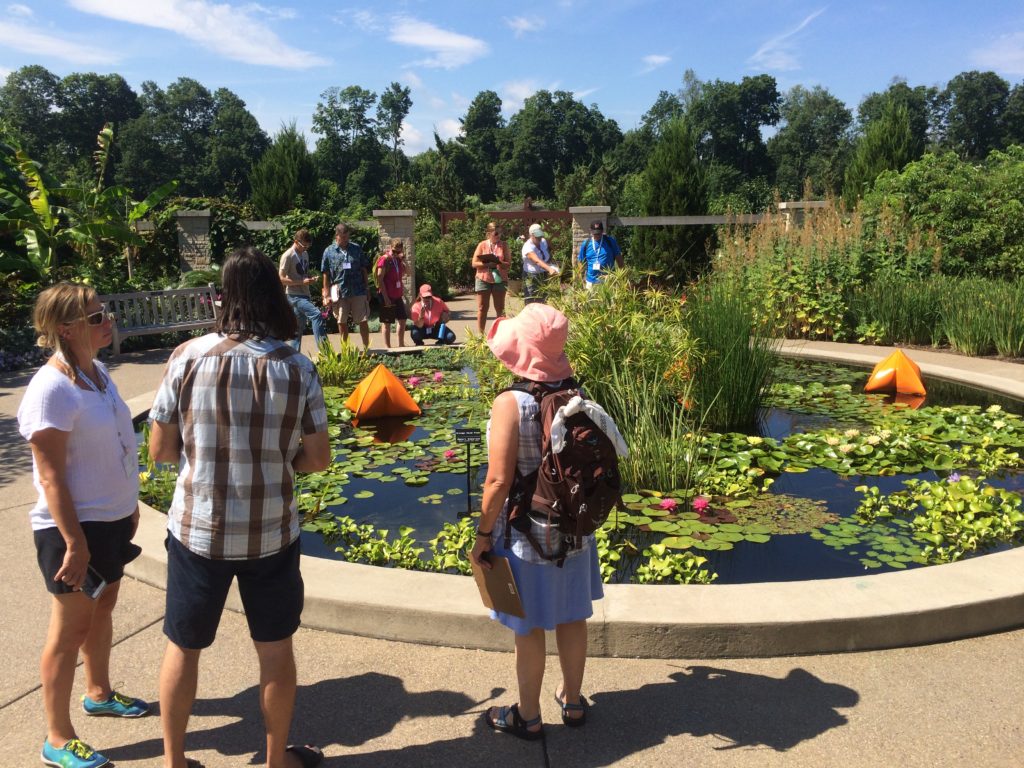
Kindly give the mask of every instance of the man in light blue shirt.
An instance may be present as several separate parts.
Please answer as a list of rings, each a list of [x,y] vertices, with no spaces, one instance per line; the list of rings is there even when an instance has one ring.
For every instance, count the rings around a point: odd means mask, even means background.
[[[580,245],[577,260],[584,268],[585,287],[590,290],[601,281],[603,274],[611,268],[613,264],[622,269],[624,263],[620,248],[614,238],[604,234],[604,224],[599,220],[595,220],[590,225],[591,236]]]

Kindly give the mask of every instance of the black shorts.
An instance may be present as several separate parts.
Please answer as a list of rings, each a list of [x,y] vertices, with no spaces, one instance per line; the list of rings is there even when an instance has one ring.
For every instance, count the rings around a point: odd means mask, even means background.
[[[131,541],[133,523],[131,515],[119,520],[110,522],[92,521],[82,522],[81,526],[90,552],[90,565],[109,583],[115,583],[123,577],[125,564],[132,561],[142,550]],[[77,591],[63,582],[54,581],[54,577],[62,565],[67,550],[65,540],[56,526],[33,531],[37,555],[37,561],[48,591],[56,595]]]
[[[408,320],[408,316],[404,302],[400,299],[392,300],[391,305],[380,304],[379,317],[381,323],[391,323],[397,320],[404,321]]]
[[[304,587],[299,567],[300,545],[298,541],[276,554],[254,560],[216,560],[205,558],[190,551],[173,536],[168,536],[168,568],[164,633],[173,642],[183,649],[203,649],[213,644],[231,583],[237,577],[239,590],[252,640],[259,642],[274,642],[290,638],[299,627],[304,598]]]

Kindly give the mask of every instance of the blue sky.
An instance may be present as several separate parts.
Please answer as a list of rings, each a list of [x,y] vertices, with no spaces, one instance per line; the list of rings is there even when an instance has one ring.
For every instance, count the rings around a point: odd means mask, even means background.
[[[211,90],[225,86],[240,96],[270,135],[294,119],[311,141],[310,118],[324,89],[356,84],[379,93],[393,80],[411,87],[413,104],[405,129],[406,151],[411,154],[430,146],[434,129],[446,138],[455,134],[469,101],[482,89],[497,91],[509,116],[537,88],[569,90],[627,129],[635,126],[661,90],[677,91],[688,67],[702,80],[739,80],[746,75],[771,73],[783,91],[797,84],[824,86],[853,109],[865,94],[886,88],[895,76],[912,84],[942,85],[960,71],[991,68],[1013,84],[1024,81],[1024,2],[1001,0],[968,3],[949,0],[825,3],[796,0],[740,0],[660,2],[653,0],[523,0],[513,3],[419,0],[362,2],[199,0],[23,0],[5,4],[0,20],[0,76],[27,64],[40,64],[59,76],[84,71],[120,73],[137,92],[144,80],[153,80],[163,88],[181,76],[193,77]]]

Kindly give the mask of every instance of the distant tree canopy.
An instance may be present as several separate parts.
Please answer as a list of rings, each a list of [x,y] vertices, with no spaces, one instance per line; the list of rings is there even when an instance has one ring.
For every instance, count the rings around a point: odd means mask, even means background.
[[[964,71],[942,86],[912,85],[898,78],[851,109],[822,86],[796,86],[781,94],[773,77],[762,73],[736,81],[703,81],[686,70],[676,91],[661,91],[637,124],[624,131],[594,104],[586,105],[568,91],[537,91],[510,115],[496,91],[483,90],[468,103],[458,136],[445,140],[435,135],[432,147],[408,158],[403,127],[413,107],[412,89],[393,82],[379,94],[356,84],[325,89],[311,116],[313,149],[294,125],[283,127],[272,142],[242,100],[228,89],[211,90],[185,76],[164,87],[145,81],[137,94],[118,74],[75,73],[62,78],[35,64],[11,72],[0,87],[0,128],[58,179],[89,179],[97,130],[111,122],[116,136],[106,178],[140,192],[177,179],[179,195],[224,198],[270,216],[299,204],[335,211],[364,212],[387,203],[431,211],[485,205],[521,207],[525,197],[547,205],[606,204],[628,214],[671,209],[675,182],[665,177],[664,140],[670,134],[677,138],[681,118],[692,135],[695,155],[684,162],[699,168],[704,212],[756,212],[771,206],[776,195],[788,198],[844,194],[851,205],[872,187],[879,172],[897,169],[929,152],[951,152],[963,161],[982,162],[990,154],[1024,142],[1024,83],[1012,84],[992,72]]]

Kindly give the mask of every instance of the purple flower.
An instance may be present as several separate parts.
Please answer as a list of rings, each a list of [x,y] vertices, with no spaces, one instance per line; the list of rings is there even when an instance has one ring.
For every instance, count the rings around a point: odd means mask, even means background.
[[[947,482],[951,484],[959,482],[961,478],[960,474],[956,472],[952,472],[947,478]]]

